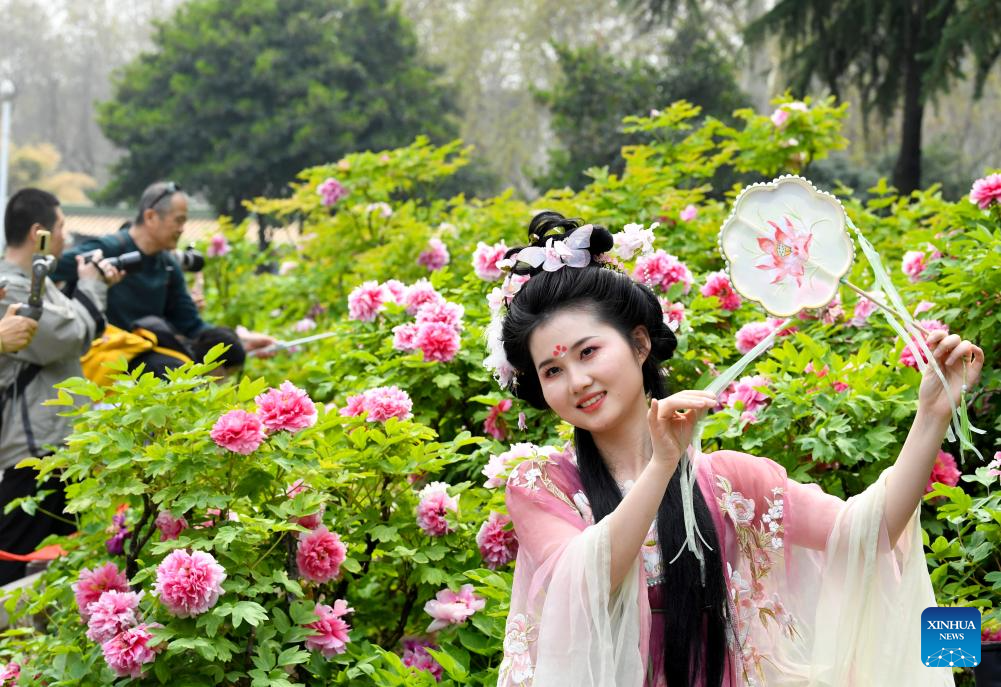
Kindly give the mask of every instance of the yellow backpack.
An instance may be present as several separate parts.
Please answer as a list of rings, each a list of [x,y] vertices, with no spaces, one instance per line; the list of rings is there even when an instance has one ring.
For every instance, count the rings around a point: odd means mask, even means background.
[[[101,386],[109,386],[113,383],[112,375],[120,373],[107,364],[123,358],[129,361],[141,354],[152,351],[175,358],[183,362],[191,362],[190,358],[182,353],[159,345],[157,334],[139,326],[130,332],[108,324],[103,335],[93,341],[89,350],[81,359],[81,363],[85,377]]]

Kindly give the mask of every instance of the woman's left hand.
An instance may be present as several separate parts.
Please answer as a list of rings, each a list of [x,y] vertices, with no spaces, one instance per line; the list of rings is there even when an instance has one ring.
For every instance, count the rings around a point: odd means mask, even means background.
[[[944,418],[950,418],[953,405],[959,405],[963,385],[968,390],[974,389],[979,380],[984,360],[984,354],[981,348],[955,334],[950,334],[941,330],[935,330],[928,336],[926,343],[939,365],[948,383],[948,392],[944,389],[938,376],[930,365],[924,371],[919,391],[919,410]]]

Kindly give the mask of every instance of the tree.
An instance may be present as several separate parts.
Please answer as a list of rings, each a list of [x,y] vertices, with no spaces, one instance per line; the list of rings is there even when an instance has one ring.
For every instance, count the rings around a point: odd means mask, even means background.
[[[986,76],[1001,53],[1001,3],[992,0],[804,0],[779,0],[773,8],[748,28],[748,39],[760,40],[770,31],[781,35],[785,62],[792,74],[794,90],[804,91],[813,77],[821,80],[836,95],[845,80],[856,84],[861,93],[864,113],[874,108],[886,119],[899,107],[903,110],[900,148],[892,177],[896,187],[905,194],[921,187],[922,124],[926,103],[937,95],[948,92],[956,79],[964,78],[964,69],[972,63],[975,77],[975,97],[979,97]]]
[[[239,218],[246,214],[241,201],[260,195],[280,195],[301,169],[335,159],[352,150],[390,148],[405,144],[422,132],[439,141],[455,135],[451,92],[439,82],[438,74],[419,60],[414,32],[404,18],[382,0],[245,0],[235,5],[224,0],[196,0],[182,6],[170,21],[159,25],[153,40],[155,49],[129,64],[117,80],[114,99],[100,105],[99,120],[105,135],[127,153],[113,168],[114,178],[103,193],[105,199],[134,201],[145,186],[156,179],[173,178],[191,191],[202,192],[216,209]]]
[[[578,189],[590,181],[584,172],[589,168],[607,166],[613,173],[621,173],[625,163],[619,152],[623,145],[641,142],[642,138],[622,133],[622,118],[628,115],[643,114],[677,100],[684,99],[703,108],[705,114],[728,119],[734,110],[746,104],[746,98],[737,87],[732,66],[706,38],[696,23],[687,21],[674,38],[663,47],[662,67],[648,60],[619,61],[598,46],[573,47],[556,46],[561,77],[550,91],[537,91],[537,97],[552,113],[552,126],[562,147],[551,151],[549,170],[537,183],[543,188],[569,186]]]

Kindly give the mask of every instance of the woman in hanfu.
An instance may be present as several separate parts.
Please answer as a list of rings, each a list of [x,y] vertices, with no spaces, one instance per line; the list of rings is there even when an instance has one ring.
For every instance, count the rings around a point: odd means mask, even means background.
[[[537,407],[548,408],[575,428],[572,447],[518,464],[507,481],[506,500],[520,543],[499,679],[501,687],[789,686],[874,687],[953,685],[950,669],[924,667],[920,655],[920,613],[935,602],[922,548],[918,506],[952,413],[950,401],[936,376],[926,373],[920,386],[918,412],[898,459],[863,493],[846,501],[790,479],[773,460],[730,451],[691,455],[697,483],[693,495],[695,520],[703,540],[704,567],[688,549],[676,557],[686,541],[678,466],[698,419],[717,403],[706,391],[686,390],[668,395],[660,364],[672,356],[677,343],[653,291],[610,266],[602,255],[614,245],[608,230],[547,212],[536,216],[529,227],[531,246],[509,251],[507,264],[512,270],[502,322],[494,322],[492,363],[513,373],[512,393]],[[983,362],[982,350],[957,336],[934,331],[927,341],[958,397],[966,357],[968,385],[976,384]]]

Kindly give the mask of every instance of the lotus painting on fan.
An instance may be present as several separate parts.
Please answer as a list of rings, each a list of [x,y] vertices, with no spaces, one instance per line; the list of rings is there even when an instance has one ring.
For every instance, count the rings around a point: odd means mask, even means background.
[[[836,296],[840,279],[849,271],[854,257],[854,248],[845,226],[844,212],[839,202],[831,195],[818,191],[807,180],[797,177],[784,177],[769,183],[756,184],[744,190],[736,201],[733,211],[721,229],[719,241],[720,249],[728,264],[733,286],[741,295],[762,305],[765,310],[778,317],[788,317],[804,309],[823,307]]]

